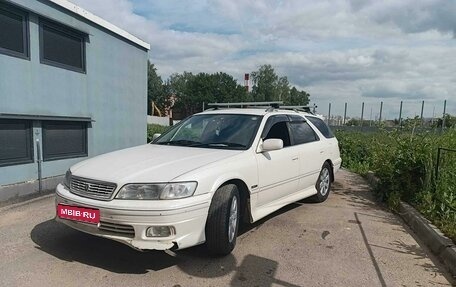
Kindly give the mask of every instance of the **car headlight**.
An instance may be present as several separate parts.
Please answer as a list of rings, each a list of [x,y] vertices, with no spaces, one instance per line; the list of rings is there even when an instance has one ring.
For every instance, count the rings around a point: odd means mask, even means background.
[[[158,184],[128,184],[123,186],[118,193],[116,197],[117,199],[144,200],[174,199],[178,199],[192,196],[196,190],[197,184],[196,182],[176,182],[178,183]]]
[[[71,184],[71,180],[72,174],[70,170],[67,170],[67,171],[64,178],[63,184],[68,188],[70,188]]]
[[[160,199],[177,199],[192,196],[195,191],[197,186],[197,182],[184,182],[180,183],[171,183],[166,185],[162,191],[161,196],[160,194]]]

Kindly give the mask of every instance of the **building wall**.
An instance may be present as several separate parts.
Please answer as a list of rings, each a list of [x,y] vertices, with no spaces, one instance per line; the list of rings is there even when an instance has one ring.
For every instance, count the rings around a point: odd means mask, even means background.
[[[147,65],[148,54],[147,50],[55,5],[45,1],[15,0],[10,2],[23,7],[29,12],[30,50],[30,61],[0,54],[0,113],[57,116],[90,117],[94,120],[88,128],[88,153],[89,157],[116,150],[146,143],[146,129]],[[74,28],[89,35],[86,44],[86,73],[80,73],[40,63],[39,50],[39,15]],[[35,162],[30,164],[0,167],[0,186],[37,179],[36,147],[34,148]],[[87,158],[75,158],[44,162],[42,168],[44,178],[63,174],[71,165]],[[40,121],[34,121],[34,141],[41,138]]]

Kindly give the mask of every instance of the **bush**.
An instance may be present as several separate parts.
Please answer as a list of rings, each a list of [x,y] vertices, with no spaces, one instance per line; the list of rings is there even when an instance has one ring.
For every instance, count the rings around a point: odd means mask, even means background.
[[[396,209],[401,199],[413,205],[438,226],[456,242],[456,153],[446,152],[442,157],[438,180],[435,176],[436,159],[438,147],[456,148],[456,131],[452,130],[442,134],[427,132],[416,134],[411,131],[381,131],[369,134],[342,131],[336,132],[339,140],[344,167],[361,174],[365,174],[371,169],[381,181],[376,191],[382,200],[386,201],[391,209]]]
[[[157,133],[161,134],[163,133],[171,127],[155,124],[148,124],[147,129],[147,142],[153,141],[152,140],[153,135]]]

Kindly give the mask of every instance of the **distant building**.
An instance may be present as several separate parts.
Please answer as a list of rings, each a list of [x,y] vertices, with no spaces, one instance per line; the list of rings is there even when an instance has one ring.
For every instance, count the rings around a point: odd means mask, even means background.
[[[38,188],[38,163],[41,159],[43,188],[53,188],[70,166],[89,157],[124,148],[146,143],[147,76],[148,44],[102,19],[65,0],[1,0],[0,5],[0,200],[35,192]]]

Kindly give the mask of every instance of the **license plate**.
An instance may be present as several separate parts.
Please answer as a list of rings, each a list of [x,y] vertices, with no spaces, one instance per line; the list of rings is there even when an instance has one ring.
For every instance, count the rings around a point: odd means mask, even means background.
[[[59,218],[72,220],[75,221],[84,222],[94,224],[98,224],[100,221],[100,210],[82,207],[71,206],[67,205],[58,204],[57,209],[57,215]]]

